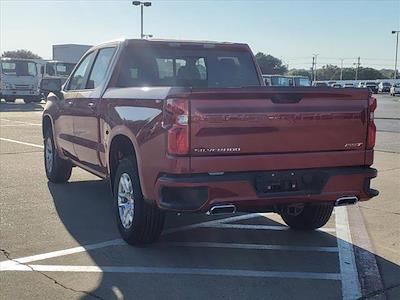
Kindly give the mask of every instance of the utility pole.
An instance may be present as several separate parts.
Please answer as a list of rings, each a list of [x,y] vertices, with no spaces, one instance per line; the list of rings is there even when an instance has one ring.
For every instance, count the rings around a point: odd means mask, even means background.
[[[314,65],[314,81],[317,81],[317,56],[320,54],[312,54],[314,55],[313,59]]]
[[[360,61],[360,57],[357,58],[357,63],[355,63],[353,64],[357,66],[356,69],[355,76],[355,80],[359,79],[358,78],[358,74],[360,65],[361,65]]]
[[[315,56],[313,56],[312,59],[312,65],[311,69],[312,75],[312,81],[315,81],[314,72],[315,60]]]
[[[143,30],[143,10],[145,5],[145,7],[149,7],[151,6],[151,2],[144,2],[138,1],[134,1],[133,0],[132,5],[136,6],[140,6],[141,10],[141,31],[140,38],[143,39],[146,37]]]
[[[340,80],[343,80],[343,63],[344,59],[340,59],[341,61],[340,76]]]
[[[398,47],[399,35],[400,31],[398,30],[396,31],[392,31],[392,34],[396,34],[396,42],[395,59],[394,76],[394,77],[392,78],[397,79],[397,63],[398,51]]]

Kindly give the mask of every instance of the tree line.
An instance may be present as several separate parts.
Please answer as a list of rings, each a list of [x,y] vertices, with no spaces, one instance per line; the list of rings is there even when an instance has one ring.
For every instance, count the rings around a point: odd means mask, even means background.
[[[258,64],[263,74],[293,75],[306,76],[311,79],[313,78],[312,71],[311,69],[292,69],[288,70],[287,66],[279,59],[271,55],[267,55],[259,51],[255,56]],[[342,70],[336,65],[329,64],[317,69],[317,79],[322,81],[329,80],[340,80],[341,78],[344,80],[354,80],[356,76],[356,68],[343,68]],[[386,79],[393,78],[393,70],[387,69],[378,70],[370,67],[359,67],[357,74],[357,79],[364,80]]]

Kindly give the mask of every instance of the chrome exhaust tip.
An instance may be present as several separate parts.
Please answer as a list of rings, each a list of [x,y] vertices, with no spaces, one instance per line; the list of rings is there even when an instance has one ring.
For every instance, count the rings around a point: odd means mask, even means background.
[[[347,197],[342,197],[338,198],[335,202],[335,206],[343,206],[356,204],[358,202],[358,198],[354,196],[351,196]]]
[[[218,205],[211,207],[211,208],[207,213],[207,215],[226,214],[231,214],[236,212],[236,206],[229,204],[227,205]]]

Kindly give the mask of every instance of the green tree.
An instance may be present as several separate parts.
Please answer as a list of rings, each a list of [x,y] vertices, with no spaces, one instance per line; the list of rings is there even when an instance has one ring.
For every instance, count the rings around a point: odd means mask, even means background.
[[[393,78],[394,74],[394,69],[383,69],[379,70],[382,75],[385,76],[382,78]]]
[[[301,69],[291,69],[290,71],[289,69],[288,75],[295,76],[305,76],[309,78],[310,80],[312,77],[311,70]]]
[[[283,64],[281,60],[271,55],[266,55],[262,52],[258,52],[255,56],[257,62],[263,74],[280,74],[280,75],[284,74],[288,71],[286,66],[284,65]]]
[[[358,76],[359,79],[372,80],[384,78],[386,77],[379,71],[375,69],[371,68],[364,68],[362,67],[359,69]]]
[[[19,49],[21,50],[7,51],[3,52],[2,57],[16,58],[31,59],[41,59],[41,57],[31,51],[23,49]]]

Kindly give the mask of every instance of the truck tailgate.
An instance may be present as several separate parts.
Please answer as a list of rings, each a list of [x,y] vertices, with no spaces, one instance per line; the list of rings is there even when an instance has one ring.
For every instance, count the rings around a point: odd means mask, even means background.
[[[190,97],[191,128],[190,133],[190,156],[210,156],[268,154],[303,153],[341,151],[357,151],[364,150],[367,133],[368,91],[363,89],[303,88],[243,88],[200,91],[193,90]]]

